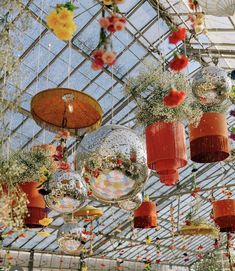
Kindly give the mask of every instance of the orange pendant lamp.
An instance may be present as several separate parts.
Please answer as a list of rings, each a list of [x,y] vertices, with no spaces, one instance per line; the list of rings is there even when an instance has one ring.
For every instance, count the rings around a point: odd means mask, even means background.
[[[152,202],[147,196],[144,201],[139,208],[134,211],[134,228],[140,228],[144,229],[149,228],[153,228],[157,227],[157,211],[155,202]]]
[[[214,201],[213,204],[213,211],[214,219],[215,223],[219,226],[221,232],[234,232],[235,230],[235,199],[224,199],[222,200]]]
[[[179,122],[156,122],[146,128],[146,135],[147,157],[147,162],[149,168],[156,171],[159,175],[160,181],[166,185],[170,186],[175,184],[179,179],[178,169],[185,166],[187,164],[186,145],[185,133],[183,124]]]
[[[27,206],[28,208],[28,215],[25,220],[25,223],[27,227],[32,228],[40,228],[43,226],[39,224],[39,220],[41,220],[45,218],[47,218],[47,212],[45,211],[46,205],[43,196],[39,193],[37,188],[40,184],[36,182],[29,182],[27,183],[21,184],[20,186],[23,191],[27,196],[28,202]]]
[[[224,114],[216,112],[208,112],[204,113],[198,126],[197,127],[189,126],[190,134],[190,142],[191,160],[198,163],[210,163],[222,161],[229,157],[230,152],[228,136],[228,131],[227,127],[226,118]]]

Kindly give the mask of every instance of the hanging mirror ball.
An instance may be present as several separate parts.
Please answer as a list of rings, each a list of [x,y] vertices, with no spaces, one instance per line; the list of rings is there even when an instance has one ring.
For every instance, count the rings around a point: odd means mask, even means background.
[[[87,197],[87,190],[86,185],[79,173],[71,172],[57,171],[59,172],[54,173],[52,179],[50,180],[46,189],[51,192],[47,195],[45,195],[45,200],[49,208],[59,213],[72,213],[81,208],[85,201]]]
[[[83,173],[83,176],[87,183],[92,194],[93,198],[101,202],[108,203],[117,203],[121,201],[130,199],[140,192],[145,182],[148,178],[149,172],[146,162],[146,154],[145,145],[140,137],[132,130],[126,127],[117,125],[108,125],[102,127],[96,131],[85,136],[81,142],[78,149],[76,159],[77,165]]]
[[[140,207],[141,203],[142,205],[143,197],[141,193],[138,193],[136,196],[131,199],[129,199],[125,201],[119,202],[118,204],[120,208],[126,211],[133,211]]]
[[[222,104],[221,103],[228,99],[228,95],[232,88],[232,83],[226,71],[216,66],[210,66],[208,67],[204,67],[198,71],[195,75],[193,79],[192,85],[192,89],[195,96],[199,101],[202,104],[210,106]]]
[[[65,224],[59,229],[57,237],[58,244],[60,248],[63,252],[71,254],[75,254],[77,255],[81,253],[84,245],[85,245],[87,239],[87,235],[84,234],[82,229],[77,222],[70,222]]]

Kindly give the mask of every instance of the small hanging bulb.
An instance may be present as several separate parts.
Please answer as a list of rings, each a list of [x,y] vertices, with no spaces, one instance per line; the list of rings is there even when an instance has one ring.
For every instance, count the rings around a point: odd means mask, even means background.
[[[73,113],[74,109],[73,105],[69,103],[68,105],[68,109],[70,113]]]

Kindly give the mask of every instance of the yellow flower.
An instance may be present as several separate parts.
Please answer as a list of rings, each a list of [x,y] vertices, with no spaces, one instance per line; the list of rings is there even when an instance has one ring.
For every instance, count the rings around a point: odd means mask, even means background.
[[[103,4],[106,5],[112,5],[113,4],[113,0],[103,0]]]
[[[73,32],[69,29],[67,29],[67,28],[63,26],[60,26],[55,29],[54,30],[55,35],[60,39],[66,41],[70,40],[72,37]]]
[[[39,224],[45,227],[46,227],[53,222],[53,218],[48,218],[50,217],[46,218],[45,218],[41,220],[39,220]]]
[[[42,237],[46,237],[50,236],[50,233],[45,231],[41,232],[38,232],[37,235]]]
[[[72,20],[73,21],[69,21],[65,24],[64,25],[65,28],[67,28],[67,30],[72,32],[72,33],[76,31],[77,30],[77,26],[75,22]]]
[[[55,29],[59,24],[59,20],[58,15],[56,11],[51,11],[53,12],[50,12],[46,19],[48,27],[52,29]]]
[[[73,20],[73,16],[74,16],[73,12],[68,10],[67,8],[62,8],[64,7],[61,8],[57,10],[58,12],[58,18],[60,23],[64,24],[68,22],[69,21]]]

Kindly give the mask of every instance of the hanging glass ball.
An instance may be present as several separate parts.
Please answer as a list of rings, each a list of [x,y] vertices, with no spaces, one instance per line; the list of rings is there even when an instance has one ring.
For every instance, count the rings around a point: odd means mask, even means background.
[[[86,243],[87,237],[84,233],[83,235],[83,229],[79,227],[79,224],[75,222],[71,222],[65,224],[59,229],[57,237],[58,244],[61,250],[66,253],[72,254],[76,254],[76,255],[81,253],[84,245]]]
[[[143,201],[143,197],[141,193],[138,193],[136,196],[131,199],[124,201],[118,203],[120,204],[118,204],[120,208],[126,211],[133,211],[140,207],[140,205],[141,205]]]
[[[210,106],[214,105],[218,105],[225,101],[227,99],[232,88],[232,83],[226,72],[222,69],[218,67],[211,66],[209,67],[205,67],[203,68],[195,74],[192,85],[192,89],[195,96],[200,102],[202,104]]]
[[[143,142],[135,132],[127,127],[115,125],[107,125],[92,133],[86,135],[80,144],[77,153],[76,163],[78,167],[81,166],[84,178],[88,184],[93,197],[100,202],[109,203],[113,203],[130,199],[141,191],[143,185],[148,178],[149,172],[146,163],[146,154],[145,145]]]
[[[229,16],[233,16],[235,11],[235,0],[197,0],[197,1],[202,8],[205,13],[209,15],[220,16],[224,17],[223,16],[227,17]]]
[[[87,197],[87,190],[86,185],[82,178],[80,174],[73,172],[57,171],[49,182],[46,189],[51,192],[47,195],[45,195],[45,200],[49,208],[59,213],[72,213],[76,211],[81,208]]]

